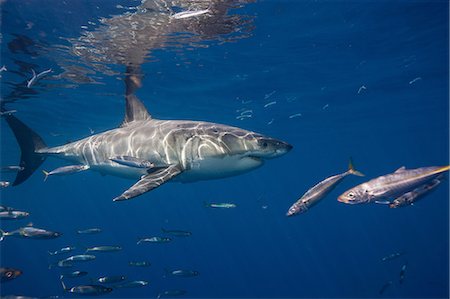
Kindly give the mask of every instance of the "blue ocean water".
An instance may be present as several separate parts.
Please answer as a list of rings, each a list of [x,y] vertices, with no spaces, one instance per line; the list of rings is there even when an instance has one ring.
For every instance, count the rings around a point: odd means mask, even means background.
[[[185,290],[187,298],[382,297],[449,298],[449,187],[447,178],[435,191],[413,206],[396,209],[374,204],[346,205],[335,199],[346,190],[369,179],[392,172],[403,165],[409,168],[449,164],[448,45],[448,1],[207,1],[209,10],[222,6],[223,18],[201,16],[183,19],[181,25],[165,26],[160,21],[162,3],[182,11],[197,3],[193,1],[63,1],[33,1],[1,0],[1,62],[8,70],[1,73],[1,95],[3,104],[53,147],[119,126],[124,114],[125,64],[130,61],[141,68],[142,86],[136,92],[154,118],[202,120],[236,126],[289,142],[295,147],[284,156],[267,161],[263,167],[235,177],[186,184],[170,183],[127,202],[111,202],[135,181],[89,171],[68,176],[51,177],[44,183],[41,169],[51,170],[69,163],[49,157],[36,173],[20,185],[1,189],[1,204],[30,212],[30,217],[20,220],[2,220],[1,230],[10,231],[31,223],[36,227],[63,232],[62,236],[51,241],[6,237],[1,243],[1,266],[22,269],[23,275],[1,285],[1,295],[77,297],[63,290],[59,277],[70,270],[85,270],[89,276],[64,280],[69,287],[91,283],[91,279],[106,275],[125,275],[128,279],[150,281],[146,287],[115,289],[103,298],[154,298],[166,290]],[[296,217],[285,217],[286,211],[309,188],[328,176],[345,171],[350,156],[366,177],[348,177],[316,207]],[[95,254],[97,259],[66,270],[48,266],[60,260],[46,253],[69,245],[78,247],[75,253],[84,253],[83,248],[100,245],[121,245],[121,252]],[[20,149],[8,125],[1,119],[1,165],[17,165],[20,160]],[[192,231],[191,237],[176,237],[168,244],[135,244],[140,237],[163,235],[161,228]],[[187,278],[171,277],[166,271],[176,269],[199,270],[200,276]],[[25,87],[34,69],[40,72],[50,68],[54,71],[29,88]],[[237,205],[235,209],[213,209],[205,207],[205,202],[231,202]],[[103,232],[93,235],[80,235],[75,231],[98,226]],[[151,267],[140,268],[130,267],[128,261],[150,261]],[[404,255],[383,263],[381,258],[397,251]],[[399,284],[400,269],[407,264],[404,282]],[[2,173],[1,180],[14,181],[14,174]],[[157,5],[158,9],[135,9],[150,3]],[[389,281],[393,282],[381,295],[379,290]],[[152,25],[141,30],[142,21]]]

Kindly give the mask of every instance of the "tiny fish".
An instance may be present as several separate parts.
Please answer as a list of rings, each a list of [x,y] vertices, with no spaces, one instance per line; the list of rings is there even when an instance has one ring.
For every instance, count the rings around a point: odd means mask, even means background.
[[[100,295],[108,293],[109,293],[114,289],[107,287],[105,287],[101,285],[83,285],[77,286],[70,288],[66,287],[63,281],[64,280],[60,280],[64,290],[70,293],[93,296],[96,295]]]
[[[1,188],[5,188],[9,186],[10,186],[10,182],[6,181],[0,181],[0,186]]]
[[[410,85],[422,79],[421,77],[417,77],[415,78],[409,82]]]
[[[189,18],[205,14],[211,11],[208,9],[203,9],[205,10],[190,11],[190,10],[177,13],[172,15],[171,18],[176,19],[182,19]]]
[[[181,296],[186,294],[186,291],[184,290],[167,290],[158,294],[157,299],[164,297],[170,297]]]
[[[166,243],[171,241],[171,238],[166,237],[162,237],[154,236],[156,237],[145,238],[139,239],[137,243],[138,244],[143,243],[141,242],[158,243]]]
[[[365,85],[362,85],[358,90],[357,94],[358,93],[359,95],[362,91],[367,89]]]
[[[95,247],[87,248],[86,251],[87,252],[93,251],[98,252],[108,252],[119,251],[123,248],[119,246],[97,246]]]
[[[264,105],[264,108],[266,108],[272,105],[274,105],[278,102],[277,101],[273,101],[271,102],[270,102]]]
[[[430,191],[434,190],[441,182],[440,180],[436,179],[435,178],[432,182],[423,185],[418,188],[417,188],[398,197],[391,202],[393,203],[389,203],[389,207],[392,208],[397,208],[412,205],[424,196],[430,193]]]
[[[85,271],[74,271],[64,274],[60,275],[60,280],[64,279],[65,278],[75,278],[85,276],[89,273]]]
[[[329,177],[322,181],[317,184],[311,188],[296,202],[290,207],[286,215],[291,216],[301,213],[306,212],[308,209],[316,204],[336,187],[346,176],[351,175],[363,176],[362,173],[354,169],[352,162],[350,158],[348,169],[346,172]]]
[[[387,199],[395,198],[415,189],[433,180],[450,169],[450,166],[434,166],[432,167],[425,167],[414,169],[407,169],[403,166],[393,173],[378,177],[348,190],[338,197],[338,201],[349,204],[354,204],[369,203]]]
[[[387,288],[393,284],[393,282],[391,281],[389,281],[385,283],[380,290],[379,293],[381,295],[385,292]]]
[[[402,284],[404,280],[406,271],[407,269],[407,263],[406,263],[402,265],[399,277],[399,283]]]
[[[174,270],[172,271],[168,271],[167,270],[168,274],[179,277],[192,277],[200,275],[198,271],[190,270]]]
[[[121,282],[127,279],[126,278],[125,276],[103,276],[105,277],[101,277],[95,280],[96,282],[108,284],[111,283],[116,283]]]
[[[169,230],[162,228],[162,232],[168,234],[178,237],[184,237],[191,236],[192,234],[192,233],[188,231],[178,230]]]
[[[96,257],[94,255],[80,254],[82,255],[77,255],[71,256],[63,260],[63,261],[70,262],[78,262],[91,261],[95,259]]]
[[[77,233],[80,234],[91,234],[100,233],[101,231],[101,229],[99,228],[91,228],[83,230],[78,230]]]
[[[62,235],[62,233],[45,230],[46,229],[35,228],[31,226],[26,226],[28,227],[23,227],[16,230],[10,232],[6,232],[2,230],[0,230],[0,241],[2,241],[3,240],[5,236],[16,236],[24,238],[41,239],[50,239],[58,237]]]
[[[141,280],[138,280],[134,281],[126,282],[119,284],[118,284],[113,287],[118,288],[132,288],[141,287],[145,286],[149,284],[149,282]]]
[[[383,257],[381,260],[382,262],[383,260],[383,262],[392,260],[401,256],[405,253],[401,252],[396,252],[394,253],[393,253]]]
[[[8,110],[6,111],[0,111],[0,116],[9,115],[10,115],[17,112],[17,110]]]
[[[211,208],[220,208],[224,209],[235,208],[236,206],[236,204],[232,203],[205,203],[205,206]]]
[[[29,214],[28,212],[13,210],[7,210],[9,211],[4,211],[0,212],[0,219],[3,220],[21,219],[29,216]]]
[[[49,176],[54,175],[66,175],[75,173],[89,169],[89,166],[87,165],[70,165],[68,166],[60,167],[56,169],[49,172],[48,172],[44,170],[42,172],[44,173],[45,177],[44,176],[44,181],[46,181]]]
[[[68,247],[64,247],[58,250],[52,252],[48,251],[49,255],[58,255],[63,253],[67,253],[72,251],[76,249],[75,247],[71,246],[66,246]]]
[[[146,261],[131,261],[127,264],[129,264],[129,266],[140,267],[147,267],[151,265],[151,263]]]
[[[3,173],[18,172],[23,170],[24,168],[20,166],[5,166],[0,168],[0,172]]]
[[[27,88],[31,88],[38,80],[46,75],[51,72],[52,72],[52,69],[49,69],[38,74],[35,73],[34,69],[32,69],[33,76],[27,83]]]
[[[329,108],[329,104],[325,104],[322,108],[322,110],[326,110],[325,109]]]
[[[276,93],[276,90],[273,91],[268,94],[265,94],[264,99],[266,100],[272,96],[272,95]]]
[[[5,65],[3,65],[0,69],[0,73],[4,71],[7,71],[7,69]]]
[[[5,282],[12,280],[16,278],[22,274],[22,271],[17,269],[9,268],[5,268],[1,267],[0,270],[0,282],[4,283]]]
[[[148,160],[144,160],[129,156],[118,156],[116,157],[108,159],[114,162],[125,166],[137,168],[152,168],[156,165]]]
[[[297,117],[301,117],[303,115],[300,113],[295,113],[297,114],[290,115],[289,118],[292,119]]]

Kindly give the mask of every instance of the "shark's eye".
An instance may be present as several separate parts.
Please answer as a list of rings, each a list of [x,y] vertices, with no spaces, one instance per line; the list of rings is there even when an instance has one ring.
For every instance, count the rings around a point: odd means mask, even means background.
[[[266,148],[268,146],[267,142],[263,142],[262,145],[263,148]]]

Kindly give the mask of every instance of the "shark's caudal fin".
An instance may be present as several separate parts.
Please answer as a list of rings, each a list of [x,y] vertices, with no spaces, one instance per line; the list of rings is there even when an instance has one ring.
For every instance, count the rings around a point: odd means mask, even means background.
[[[364,174],[360,172],[355,169],[353,163],[352,158],[350,158],[349,161],[348,172],[351,174],[358,176],[365,176]]]
[[[21,157],[20,166],[24,168],[18,172],[15,180],[12,185],[14,186],[18,185],[23,182],[42,164],[46,157],[36,153],[36,151],[47,147],[45,143],[41,137],[17,118],[11,114],[7,114],[3,116],[6,121],[13,132],[16,138],[21,150]],[[4,111],[3,106],[0,110]]]

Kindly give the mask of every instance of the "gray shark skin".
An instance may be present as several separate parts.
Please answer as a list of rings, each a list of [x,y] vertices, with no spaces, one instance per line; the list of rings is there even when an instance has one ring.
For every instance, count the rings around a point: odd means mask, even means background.
[[[199,121],[179,120],[160,120],[152,118],[140,100],[133,95],[127,95],[125,119],[120,127],[61,146],[47,147],[41,138],[11,114],[5,118],[16,136],[22,151],[22,161],[20,165],[24,166],[24,170],[19,172],[13,186],[23,182],[43,161],[46,156],[52,156],[80,164],[89,166],[89,170],[126,178],[137,179],[138,182],[114,200],[116,201],[130,199],[149,191],[171,180],[185,182],[222,178],[236,175],[250,171],[262,165],[266,159],[274,158],[285,154],[293,147],[289,144],[260,134],[235,127],[219,124]],[[152,162],[157,170],[126,166],[113,162],[110,157],[128,156]],[[23,138],[31,138],[35,142],[33,151],[29,147],[31,142],[24,142]],[[27,165],[32,165],[34,169],[29,169]],[[32,132],[24,132],[25,128]]]

